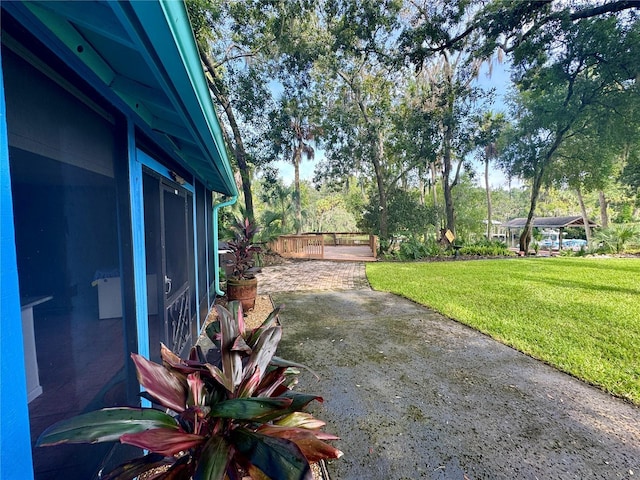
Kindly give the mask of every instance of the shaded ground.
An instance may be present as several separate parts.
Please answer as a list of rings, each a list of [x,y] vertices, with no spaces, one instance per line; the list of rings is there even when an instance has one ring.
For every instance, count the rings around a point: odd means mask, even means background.
[[[280,352],[286,358],[306,363],[322,376],[319,383],[309,374],[302,374],[300,390],[324,396],[325,404],[315,407],[317,415],[328,422],[327,430],[343,437],[334,444],[346,453],[344,457],[327,465],[332,480],[367,479],[536,479],[637,478],[640,473],[640,409],[606,394],[472,330],[413,303],[390,294],[363,289],[358,290],[290,292],[271,293],[274,303],[287,305],[280,317],[285,329]],[[296,271],[289,270],[287,277],[291,283]],[[303,279],[312,274],[308,264]],[[317,282],[319,290],[329,282]],[[361,279],[364,268],[355,272]]]

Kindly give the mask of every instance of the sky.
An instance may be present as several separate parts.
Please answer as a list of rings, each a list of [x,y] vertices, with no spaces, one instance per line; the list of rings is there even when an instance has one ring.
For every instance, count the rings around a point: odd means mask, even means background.
[[[494,87],[496,90],[496,101],[493,107],[494,112],[502,112],[506,113],[506,107],[504,97],[510,84],[508,65],[502,64],[496,64],[493,69],[490,77],[488,74],[488,68],[485,64],[482,69],[478,78],[478,85],[486,89]],[[300,166],[300,173],[301,179],[311,181],[313,178],[315,166],[324,158],[324,152],[320,149],[316,148],[316,152],[314,160],[310,160],[303,159]],[[279,161],[273,165],[280,171],[280,176],[287,185],[293,184],[294,170],[293,165],[289,162]],[[508,186],[508,181],[506,177],[502,172],[493,169],[490,173],[490,182],[492,189]],[[477,173],[477,181],[480,186],[484,187],[484,168],[482,164],[473,161],[474,169]],[[518,182],[511,181],[512,187],[517,186]]]

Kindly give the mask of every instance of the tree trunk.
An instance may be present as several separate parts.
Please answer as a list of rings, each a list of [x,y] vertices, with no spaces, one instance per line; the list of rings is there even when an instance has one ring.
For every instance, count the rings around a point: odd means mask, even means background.
[[[525,226],[520,238],[520,251],[527,255],[529,244],[531,240],[532,226],[533,218],[537,204],[539,194],[544,176],[546,166],[559,146],[570,125],[569,123],[564,128],[557,132],[555,140],[545,155],[543,159],[539,160],[534,169],[534,175],[532,187],[530,208]]]
[[[386,191],[384,183],[384,178],[382,170],[382,161],[384,150],[382,135],[380,132],[376,132],[377,143],[375,153],[372,157],[379,195],[380,213],[379,219],[380,235],[381,239],[388,240],[389,235],[388,228],[388,211]]]
[[[435,163],[434,161],[429,164],[431,176],[431,190],[433,201],[435,216],[435,225],[437,232],[440,232],[442,227],[441,227],[439,219],[439,213],[436,184],[437,180],[437,175]]]
[[[531,194],[530,207],[525,226],[519,240],[519,249],[526,255],[528,251],[532,232],[532,223],[542,183],[544,168],[541,168],[534,177]]]
[[[452,189],[455,184],[455,179],[451,182],[451,170],[452,166],[451,151],[451,137],[452,133],[450,128],[446,127],[444,138],[443,172],[443,189],[445,204],[445,230],[450,230],[455,236],[455,217],[454,204],[452,194]]]
[[[245,203],[246,216],[253,222],[254,220],[254,212],[250,170],[246,160],[247,156],[239,127],[234,114],[229,98],[224,94],[220,90],[213,79],[215,79],[216,71],[213,61],[208,55],[200,50],[200,57],[211,77],[206,76],[209,87],[217,102],[222,108],[228,121],[233,134],[233,144],[232,149],[238,168],[240,172]]]
[[[228,112],[231,112],[231,118],[228,117],[231,125],[234,137],[234,142],[236,146],[234,150],[235,158],[240,172],[245,203],[246,217],[252,222],[255,220],[252,194],[251,177],[249,167],[246,161],[247,157],[240,132],[231,109],[229,108]]]
[[[591,233],[591,229],[589,225],[589,220],[581,191],[579,187],[576,190],[576,191],[580,207],[584,225],[587,245],[591,245],[592,236]]]
[[[295,226],[296,234],[300,235],[302,224],[301,206],[300,183],[300,170],[301,152],[301,148],[296,148],[294,152],[293,158],[294,172],[294,192],[293,196],[294,202],[296,224]]]
[[[491,193],[489,181],[489,159],[487,158],[485,162],[485,182],[486,186],[487,208],[487,240],[491,241],[492,235],[491,236],[492,229],[492,212]]]
[[[604,192],[601,189],[599,192],[600,218],[601,228],[608,228],[609,222],[607,207],[608,207],[608,202],[606,199]]]

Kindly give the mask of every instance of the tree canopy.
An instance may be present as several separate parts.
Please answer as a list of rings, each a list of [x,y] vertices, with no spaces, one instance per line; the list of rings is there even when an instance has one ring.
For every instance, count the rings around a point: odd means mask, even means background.
[[[493,215],[490,179],[497,170],[528,185],[527,225],[520,240],[520,249],[527,251],[541,192],[552,187],[575,191],[585,216],[592,210],[589,194],[598,193],[601,215],[622,198],[637,198],[640,187],[640,126],[638,80],[640,76],[640,6],[632,0],[554,2],[513,0],[323,0],[225,2],[221,0],[188,0],[193,26],[228,143],[239,170],[247,214],[254,216],[252,183],[262,175],[264,185],[279,185],[281,229],[327,226],[327,212],[338,211],[337,195],[346,198],[358,189],[360,207],[349,212],[361,227],[386,239],[408,233],[406,221],[416,222],[414,232],[430,224],[434,231],[468,232],[472,218],[490,227]],[[306,184],[300,177],[300,165],[310,157],[316,157],[315,186],[325,196],[306,206],[301,196]],[[479,168],[484,168],[486,206],[482,220],[469,204],[478,200],[469,193]],[[483,88],[478,76],[505,67],[511,74],[511,88]],[[294,165],[294,178],[281,183],[268,168],[277,159]],[[496,115],[498,95],[510,108]],[[613,185],[620,186],[627,193],[614,193]],[[291,208],[283,208],[287,194]]]

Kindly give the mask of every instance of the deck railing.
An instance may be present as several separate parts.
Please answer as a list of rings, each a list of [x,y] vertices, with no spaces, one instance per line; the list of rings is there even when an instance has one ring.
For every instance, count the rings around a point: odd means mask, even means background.
[[[269,244],[270,249],[284,257],[293,258],[299,258],[324,259],[324,239],[322,234],[304,234],[302,235],[284,235],[280,236]]]
[[[269,243],[269,248],[284,257],[291,258],[299,258],[324,259],[325,246],[331,247],[336,246],[369,246],[375,259],[377,254],[378,244],[378,236],[364,233],[340,232],[324,232],[320,233],[307,233],[299,235],[281,235],[275,240]]]

